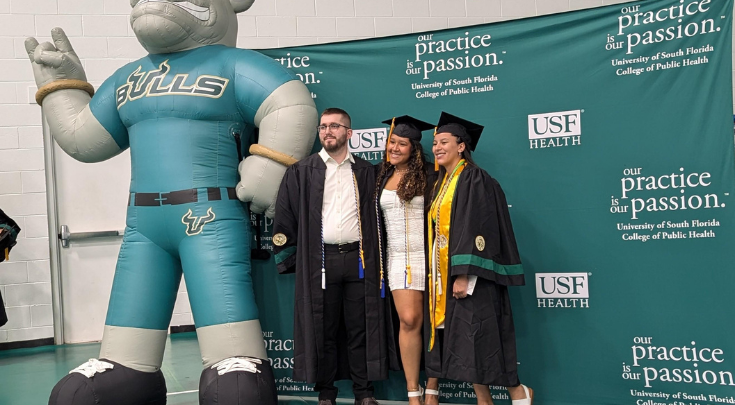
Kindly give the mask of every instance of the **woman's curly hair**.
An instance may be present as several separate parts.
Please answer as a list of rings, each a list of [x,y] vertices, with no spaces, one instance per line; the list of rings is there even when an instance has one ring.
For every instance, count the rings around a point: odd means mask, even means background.
[[[418,141],[410,140],[411,149],[408,164],[408,170],[401,179],[397,187],[397,195],[402,201],[407,202],[414,198],[415,196],[424,195],[424,191],[426,187],[426,172],[425,168],[427,163],[421,143]],[[387,151],[384,155],[382,167],[377,177],[375,196],[379,195],[382,184],[389,170],[396,167],[392,164],[387,162]]]

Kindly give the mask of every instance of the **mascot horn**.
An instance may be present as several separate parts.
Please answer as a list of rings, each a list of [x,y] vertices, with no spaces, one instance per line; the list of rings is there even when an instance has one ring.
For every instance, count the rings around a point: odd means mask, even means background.
[[[273,374],[264,348],[251,279],[249,211],[241,201],[250,201],[252,210],[272,217],[278,187],[287,165],[307,155],[314,141],[317,113],[309,91],[298,78],[275,61],[251,50],[236,49],[237,13],[248,9],[254,0],[132,0],[131,26],[149,55],[119,69],[94,92],[65,33],[59,27],[52,30],[53,45],[27,38],[26,46],[39,90],[35,97],[43,110],[53,137],[66,153],[83,162],[102,162],[130,147],[132,172],[126,228],[114,278],[99,360],[93,359],[68,374],[52,389],[50,405],[166,404],[166,385],[160,369],[169,325],[181,277],[184,273],[204,366],[199,389],[200,404],[277,404]],[[241,161],[241,142],[247,142],[255,127],[259,128],[259,143],[249,146],[252,155]]]

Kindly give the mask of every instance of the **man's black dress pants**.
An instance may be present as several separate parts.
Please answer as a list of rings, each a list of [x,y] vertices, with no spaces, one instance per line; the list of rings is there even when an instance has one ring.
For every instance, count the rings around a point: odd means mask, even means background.
[[[360,279],[358,266],[359,250],[356,242],[349,247],[340,248],[334,245],[325,245],[326,289],[322,290],[324,297],[324,350],[323,363],[318,364],[319,376],[314,389],[319,393],[319,399],[336,400],[338,390],[334,385],[339,362],[337,340],[340,323],[344,322],[347,334],[347,343],[350,374],[353,385],[353,391],[356,401],[373,396],[373,387],[367,376],[366,349],[365,285],[364,279]]]

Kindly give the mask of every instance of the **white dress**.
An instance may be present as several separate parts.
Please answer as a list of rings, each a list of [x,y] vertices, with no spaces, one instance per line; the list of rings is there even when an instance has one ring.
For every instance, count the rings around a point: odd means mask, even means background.
[[[416,196],[408,204],[404,204],[397,195],[395,191],[384,189],[380,199],[380,205],[383,213],[387,237],[387,265],[386,263],[388,285],[391,290],[406,289],[424,291],[427,275],[425,265],[424,240],[424,196]],[[411,283],[409,284],[407,279],[406,262],[407,256],[410,263]],[[408,245],[408,255],[405,249]]]

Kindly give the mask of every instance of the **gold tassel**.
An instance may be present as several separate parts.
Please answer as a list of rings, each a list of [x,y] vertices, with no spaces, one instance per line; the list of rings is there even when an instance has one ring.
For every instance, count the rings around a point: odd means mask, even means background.
[[[411,285],[412,281],[411,274],[411,268],[410,264],[407,264],[406,268],[407,282],[408,285]]]
[[[8,261],[9,259],[9,248],[6,248],[4,254],[5,252],[5,261]]]
[[[390,141],[395,125],[395,117],[393,117],[391,124],[390,131],[389,129],[389,134],[386,145],[386,160],[389,164],[390,162],[390,156],[388,152],[388,149],[390,145]]]
[[[439,166],[438,162],[435,156],[434,169],[435,171],[439,171]],[[436,136],[438,127],[435,127],[434,136],[434,137]]]

